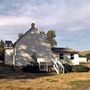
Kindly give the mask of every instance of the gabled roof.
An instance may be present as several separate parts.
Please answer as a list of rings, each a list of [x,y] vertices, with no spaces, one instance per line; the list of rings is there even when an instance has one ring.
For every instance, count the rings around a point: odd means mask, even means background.
[[[35,24],[33,22],[31,25],[31,28],[26,32],[19,38],[17,40],[14,44],[14,47],[18,41],[19,42],[27,33],[28,33],[33,30],[37,30],[39,29],[35,28]]]
[[[14,44],[14,46],[15,46],[17,42],[23,38],[31,29],[30,29],[19,38],[17,40]]]

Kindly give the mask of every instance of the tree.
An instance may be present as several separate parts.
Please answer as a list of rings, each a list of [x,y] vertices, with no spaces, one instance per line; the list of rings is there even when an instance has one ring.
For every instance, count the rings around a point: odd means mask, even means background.
[[[0,42],[0,60],[4,60],[4,52],[5,54],[4,50],[5,52],[4,47],[4,41],[2,39]]]
[[[53,30],[49,30],[47,33],[47,38],[51,46],[57,45],[57,43],[55,39],[56,35],[55,31]]]
[[[0,47],[1,45],[4,49],[4,41],[2,39],[0,42]]]
[[[90,53],[88,53],[87,55],[86,53],[87,60],[90,60]]]
[[[33,52],[32,56],[31,56],[33,60],[32,62],[31,60],[31,64],[35,66],[35,65],[39,64],[37,63],[37,59],[36,52]]]
[[[0,56],[2,56],[4,52],[4,48],[0,45]]]

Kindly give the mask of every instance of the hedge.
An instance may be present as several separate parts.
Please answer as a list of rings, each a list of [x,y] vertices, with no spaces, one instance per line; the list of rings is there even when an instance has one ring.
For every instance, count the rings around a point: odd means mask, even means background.
[[[90,69],[86,67],[81,65],[76,65],[72,67],[72,71],[75,72],[88,72],[89,70]]]

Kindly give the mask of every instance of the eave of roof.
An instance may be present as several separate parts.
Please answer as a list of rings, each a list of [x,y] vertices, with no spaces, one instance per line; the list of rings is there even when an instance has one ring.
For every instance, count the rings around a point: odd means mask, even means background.
[[[66,48],[56,47],[52,47],[51,50],[56,53],[78,53],[78,51],[76,51],[70,48]]]

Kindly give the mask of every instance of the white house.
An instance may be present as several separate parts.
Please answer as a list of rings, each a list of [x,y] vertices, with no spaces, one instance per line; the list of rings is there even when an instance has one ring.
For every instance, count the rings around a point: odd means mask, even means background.
[[[79,57],[79,52],[73,49],[69,48],[55,47],[52,48],[53,54],[53,55],[57,57],[62,63],[67,63],[71,65],[79,65],[81,63],[86,63],[87,62],[87,58],[85,57]]]
[[[5,65],[12,65],[13,57],[13,46],[12,41],[5,41],[5,46],[4,44],[5,52],[5,63],[4,61]]]
[[[79,65],[79,58],[80,60],[78,53],[78,51],[76,51],[70,48],[63,48],[57,47],[53,47],[52,49],[54,56],[55,54],[57,58],[64,64],[66,63],[72,65]]]
[[[55,47],[51,48],[51,46],[48,41],[47,38],[46,33],[45,35],[44,31],[40,30],[41,29],[36,28],[34,23],[32,23],[31,26],[31,28],[17,40],[14,44],[15,45],[11,45],[9,41],[8,44],[10,46],[5,46],[5,64],[12,65],[20,67],[23,67],[28,65],[32,63],[30,62],[33,61],[32,55],[34,54],[32,53],[35,53],[37,58],[37,62],[39,63],[39,69],[42,71],[48,71],[50,66],[52,66],[52,64],[57,72],[58,74],[61,66],[62,73],[63,72],[64,74],[64,69],[63,64],[68,63],[66,64],[75,65],[79,65],[80,59],[77,51],[73,50],[69,48],[57,48]]]
[[[50,60],[52,60],[52,56],[51,45],[50,45],[44,32],[41,30],[37,28],[36,28],[34,23],[32,23],[31,26],[31,28],[23,35],[16,41],[13,47],[13,55],[11,58],[11,56],[10,53],[12,52],[10,48],[8,48],[8,51],[6,48],[5,52],[6,50],[5,55],[5,63],[8,62],[11,62],[11,59],[12,58],[12,64],[16,66],[17,66],[21,67],[29,65],[31,61],[33,61],[32,57],[31,57],[33,53],[36,53],[36,56],[39,64],[40,70],[44,70],[46,69],[43,69],[47,67],[46,71],[48,70],[48,66],[51,66],[52,65],[52,61]],[[42,64],[46,65],[44,66],[46,67],[42,67]],[[10,63],[6,63],[8,64]]]

